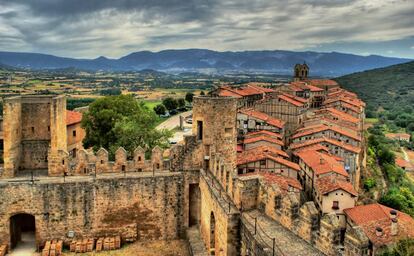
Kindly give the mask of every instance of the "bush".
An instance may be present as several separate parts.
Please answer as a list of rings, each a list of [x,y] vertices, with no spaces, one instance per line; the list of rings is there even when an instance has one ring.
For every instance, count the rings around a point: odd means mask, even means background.
[[[176,100],[170,97],[166,98],[162,101],[163,105],[167,108],[166,109],[170,111],[177,108],[178,104]]]
[[[375,187],[376,185],[376,180],[373,178],[367,178],[364,182],[364,188],[367,190],[369,190]]]
[[[166,109],[164,105],[163,104],[159,104],[157,105],[153,108],[155,113],[158,115],[164,115],[166,113]]]

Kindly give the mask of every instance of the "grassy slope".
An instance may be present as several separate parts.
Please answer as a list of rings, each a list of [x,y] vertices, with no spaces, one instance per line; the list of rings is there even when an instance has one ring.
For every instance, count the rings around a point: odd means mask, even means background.
[[[414,104],[414,61],[406,63],[395,65],[383,68],[366,71],[343,76],[335,79],[342,87],[358,94],[367,104],[370,108],[377,109],[380,105],[386,109],[392,108],[396,104],[400,105],[405,104]]]

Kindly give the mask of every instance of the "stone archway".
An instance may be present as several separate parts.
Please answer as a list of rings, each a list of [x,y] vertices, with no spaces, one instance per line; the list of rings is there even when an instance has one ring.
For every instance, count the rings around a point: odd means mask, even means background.
[[[10,217],[10,243],[11,249],[22,249],[26,251],[36,251],[36,237],[35,239],[36,227],[35,218],[32,214],[20,213]]]
[[[217,255],[215,254],[216,240],[216,222],[215,217],[213,212],[211,212],[210,221],[210,255]]]

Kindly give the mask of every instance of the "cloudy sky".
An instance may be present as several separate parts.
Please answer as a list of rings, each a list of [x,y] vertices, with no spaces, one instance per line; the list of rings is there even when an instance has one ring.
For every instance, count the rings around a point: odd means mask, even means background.
[[[101,55],[116,58],[134,51],[147,50],[157,51],[165,49],[204,48],[222,51],[227,50],[235,51],[248,50],[275,49],[292,50],[337,51],[368,55],[369,54],[414,58],[414,0],[218,0],[0,0],[0,51],[22,51],[47,53],[62,56],[85,58],[94,58]]]

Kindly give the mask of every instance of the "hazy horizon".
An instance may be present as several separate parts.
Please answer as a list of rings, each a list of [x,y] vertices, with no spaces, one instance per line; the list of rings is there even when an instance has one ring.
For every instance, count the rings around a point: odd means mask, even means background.
[[[127,0],[112,1],[108,0],[75,0],[71,1],[59,0],[1,0],[0,6],[0,51],[29,52],[42,53],[74,58],[86,58],[91,59],[101,56],[116,58],[138,51],[159,51],[169,49],[186,49],[193,48],[220,51],[275,50],[328,52],[332,51],[362,55],[376,55],[414,59],[414,3],[409,0],[304,0],[282,1],[264,0],[260,1],[230,0],[175,0],[167,1],[159,0],[149,1],[139,0],[135,1]]]

